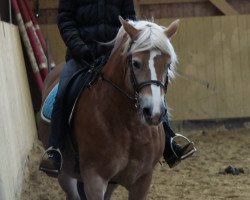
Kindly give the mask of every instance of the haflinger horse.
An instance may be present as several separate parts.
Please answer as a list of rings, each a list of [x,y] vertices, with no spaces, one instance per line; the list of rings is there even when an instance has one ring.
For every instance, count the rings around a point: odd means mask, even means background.
[[[63,155],[64,160],[62,171],[58,178],[60,185],[65,192],[68,200],[86,199],[91,200],[108,200],[118,185],[124,186],[128,191],[130,200],[145,200],[149,190],[154,168],[161,158],[164,150],[165,140],[165,135],[162,124],[162,118],[166,111],[165,96],[168,82],[174,75],[174,66],[177,60],[175,52],[170,40],[177,30],[180,20],[173,21],[167,28],[148,21],[125,21],[120,16],[121,26],[115,39],[108,44],[114,46],[110,56],[103,69],[99,78],[91,88],[84,90],[80,96],[76,105],[70,139],[67,139]],[[50,72],[46,79],[43,94],[43,101],[58,81],[62,66],[60,66]],[[47,147],[50,127],[45,121],[40,120],[39,135],[46,148]],[[76,164],[75,153],[72,149],[77,149],[79,157],[79,174],[75,169]]]

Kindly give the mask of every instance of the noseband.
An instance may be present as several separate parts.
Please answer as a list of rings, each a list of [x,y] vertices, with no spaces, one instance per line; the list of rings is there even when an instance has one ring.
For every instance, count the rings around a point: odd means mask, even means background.
[[[150,80],[144,81],[139,83],[136,78],[132,63],[132,54],[130,54],[127,58],[127,63],[130,69],[130,78],[134,91],[134,96],[129,95],[127,92],[122,89],[116,84],[110,80],[106,79],[102,73],[101,75],[102,79],[107,82],[111,85],[121,93],[134,103],[135,103],[135,108],[140,107],[138,96],[139,98],[139,93],[143,87],[150,85],[155,85],[158,87],[164,88],[163,89],[165,93],[167,92],[168,80],[168,74],[167,76],[164,85],[161,81],[155,80]],[[129,52],[132,46],[133,42],[133,40],[130,44],[130,48],[129,46],[128,51]]]

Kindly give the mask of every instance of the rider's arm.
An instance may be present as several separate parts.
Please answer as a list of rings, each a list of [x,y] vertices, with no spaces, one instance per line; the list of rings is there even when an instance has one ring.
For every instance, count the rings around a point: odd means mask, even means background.
[[[67,47],[70,51],[74,58],[79,59],[89,58],[92,56],[91,52],[80,36],[80,35],[77,22],[76,23],[75,17],[77,9],[77,5],[76,0],[60,0],[59,2],[58,15],[58,27],[62,38]]]

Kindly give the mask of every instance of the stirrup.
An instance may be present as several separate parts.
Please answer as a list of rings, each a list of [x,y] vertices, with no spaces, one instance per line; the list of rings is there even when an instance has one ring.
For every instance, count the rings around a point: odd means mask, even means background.
[[[176,133],[174,137],[170,138],[170,146],[172,151],[177,159],[183,160],[188,157],[192,155],[193,153],[197,151],[197,149],[195,147],[193,142],[192,142],[186,137],[181,134]],[[192,150],[186,154],[181,156],[181,157],[178,156],[173,147],[173,143],[176,138],[178,138],[179,137],[184,138],[187,142],[187,144],[192,144],[193,146],[193,150]]]
[[[46,160],[44,159],[45,155],[48,155],[48,157],[52,157],[47,153],[50,151],[54,151],[60,155],[60,165],[59,172],[61,172],[63,164],[63,157],[61,152],[59,148],[57,148],[57,149],[52,146],[50,147],[43,153],[41,161],[42,160]],[[55,171],[51,171],[51,173],[57,173]]]

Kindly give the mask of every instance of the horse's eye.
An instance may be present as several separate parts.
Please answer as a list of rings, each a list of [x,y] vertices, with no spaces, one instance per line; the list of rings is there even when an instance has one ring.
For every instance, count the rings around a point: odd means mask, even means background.
[[[133,67],[137,69],[140,69],[141,65],[139,61],[135,60],[133,60],[132,63]]]

